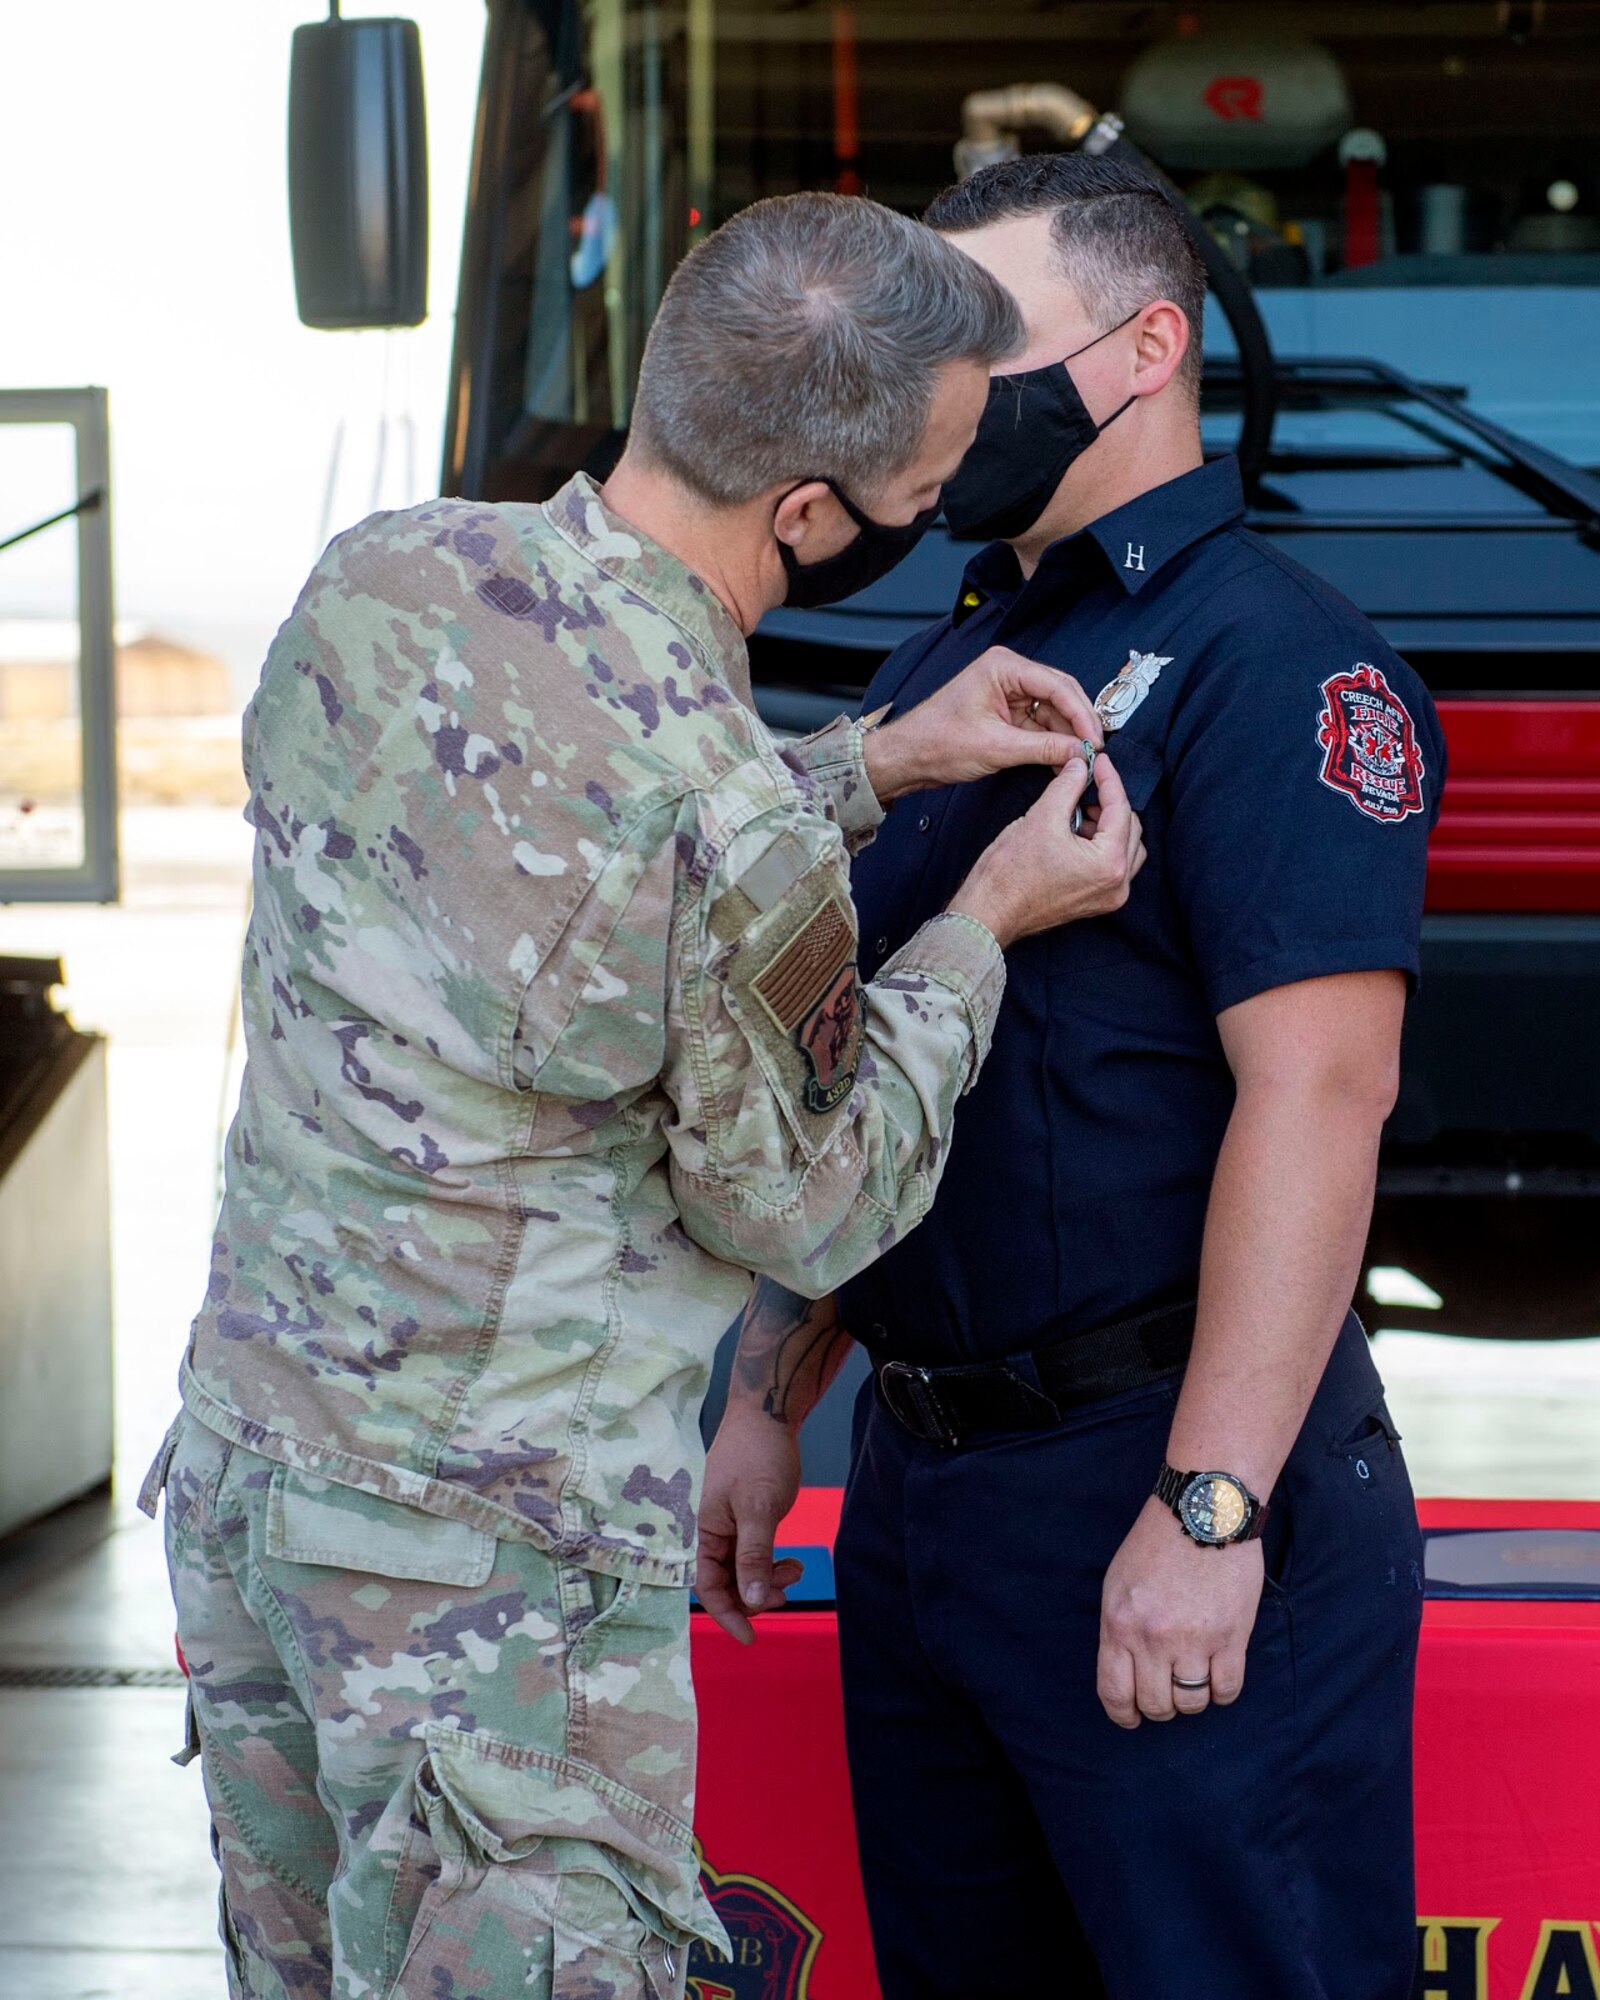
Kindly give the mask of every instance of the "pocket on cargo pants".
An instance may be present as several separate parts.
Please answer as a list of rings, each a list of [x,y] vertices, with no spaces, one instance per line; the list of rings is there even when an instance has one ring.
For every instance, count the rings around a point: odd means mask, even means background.
[[[479,2000],[661,2000],[682,1988],[688,1939],[721,1935],[699,1889],[687,1820],[694,1786],[694,1702],[688,1678],[688,1593],[595,1575],[533,1547],[278,1465],[248,1503],[264,1515],[259,1573],[273,1600],[263,1610],[303,1664],[318,1727],[318,1791],[343,1822],[342,1865],[327,1902],[334,1939],[334,1992],[344,2000],[438,2000],[453,1994]]]
[[[537,2000],[682,2000],[690,1945],[697,1935],[720,1950],[723,1936],[699,1889],[689,1828],[651,1810],[640,1797],[588,1767],[476,1733],[430,1728],[416,1783],[419,1806],[439,1868],[418,1907],[393,2000],[434,2000],[439,1992]]]
[[[526,1566],[543,1565],[551,1577],[565,1658],[563,1713],[529,1735],[429,1725],[415,1787],[436,1873],[418,1905],[394,2000],[433,2000],[435,1993],[527,1994],[537,2000],[681,2000],[694,1939],[725,1951],[726,1938],[700,1887],[689,1824],[695,1757],[693,1701],[688,1672],[686,1592],[599,1577],[521,1549]]]
[[[336,1995],[535,2000],[658,2000],[682,1985],[688,1938],[721,1936],[698,1888],[689,1829],[694,1770],[694,1712],[687,1664],[687,1592],[617,1580],[556,1562],[547,1552],[281,1466],[246,1501],[262,1518],[258,1572],[272,1599],[262,1612],[301,1661],[318,1726],[318,1792],[343,1823],[343,1864],[329,1896]]]

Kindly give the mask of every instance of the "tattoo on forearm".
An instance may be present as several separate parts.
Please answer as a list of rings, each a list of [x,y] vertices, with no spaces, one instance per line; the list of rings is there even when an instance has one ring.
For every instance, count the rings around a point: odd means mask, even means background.
[[[833,1297],[810,1301],[766,1279],[759,1280],[743,1315],[735,1365],[737,1389],[760,1402],[763,1411],[776,1420],[788,1423],[801,1421],[817,1403],[837,1373],[851,1346],[850,1336],[839,1324]]]

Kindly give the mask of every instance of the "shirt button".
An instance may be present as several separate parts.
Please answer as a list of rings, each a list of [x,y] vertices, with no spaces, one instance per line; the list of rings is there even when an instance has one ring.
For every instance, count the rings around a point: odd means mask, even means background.
[[[886,934],[877,938],[875,947],[877,954],[882,955],[887,952],[889,944],[889,940]]]
[[[928,815],[922,815],[918,822],[918,832],[925,834],[930,830],[931,824],[931,817]]]

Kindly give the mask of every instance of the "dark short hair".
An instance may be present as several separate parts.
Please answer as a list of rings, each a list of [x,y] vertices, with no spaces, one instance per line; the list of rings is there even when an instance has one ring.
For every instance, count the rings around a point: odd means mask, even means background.
[[[986,368],[1017,353],[1025,341],[1020,312],[1009,292],[972,260],[923,224],[862,197],[807,192],[762,200],[733,216],[688,255],[671,278],[646,343],[633,412],[633,434],[645,453],[704,499],[717,504],[741,503],[783,481],[829,477],[864,505],[920,451],[941,366],[966,359]]]
[[[1168,298],[1182,309],[1189,323],[1190,343],[1179,377],[1198,394],[1207,274],[1173,195],[1158,178],[1136,167],[1079,152],[1029,155],[993,163],[936,196],[923,219],[942,234],[959,233],[1011,218],[1049,212],[1060,269],[1098,328],[1106,331],[1156,298]]]

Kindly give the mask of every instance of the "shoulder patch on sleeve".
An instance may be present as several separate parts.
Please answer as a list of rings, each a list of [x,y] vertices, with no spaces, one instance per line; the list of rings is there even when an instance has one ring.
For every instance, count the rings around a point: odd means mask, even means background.
[[[1324,704],[1319,717],[1317,742],[1324,750],[1320,782],[1345,796],[1363,814],[1382,823],[1397,823],[1424,809],[1422,782],[1426,772],[1412,717],[1379,668],[1359,661],[1348,671],[1331,676],[1320,685]]]
[[[838,897],[831,894],[753,979],[753,990],[766,1012],[805,1057],[809,1069],[802,1089],[807,1110],[818,1113],[833,1109],[847,1097],[854,1083],[865,1029],[855,959],[854,927]]]

